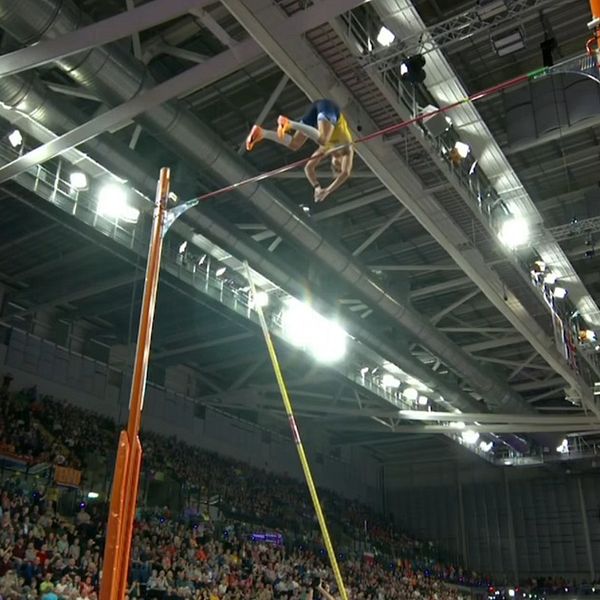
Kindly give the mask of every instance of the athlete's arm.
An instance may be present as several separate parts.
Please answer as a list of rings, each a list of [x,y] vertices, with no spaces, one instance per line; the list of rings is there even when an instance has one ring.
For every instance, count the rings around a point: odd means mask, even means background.
[[[322,190],[319,200],[322,201],[328,196],[342,186],[351,175],[353,166],[354,151],[351,146],[343,157],[340,171],[336,178],[331,183],[331,184]]]
[[[325,600],[336,600],[336,599],[333,595],[329,593],[330,592],[323,587],[325,586],[320,586],[319,588],[319,592]]]
[[[309,182],[314,189],[319,188],[320,186],[316,173],[316,169],[318,165],[319,165],[323,158],[323,151],[320,149],[313,154],[311,158],[305,166],[305,174]]]

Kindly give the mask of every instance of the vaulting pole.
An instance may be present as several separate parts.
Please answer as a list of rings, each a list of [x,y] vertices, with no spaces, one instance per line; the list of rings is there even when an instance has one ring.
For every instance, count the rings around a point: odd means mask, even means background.
[[[120,600],[124,598],[128,578],[130,550],[140,473],[142,449],[139,437],[153,325],[162,251],[162,244],[165,227],[170,186],[170,169],[162,168],[156,194],[152,229],[141,311],[129,406],[129,418],[127,430],[121,431],[115,467],[104,556],[103,573],[100,589],[100,600]]]

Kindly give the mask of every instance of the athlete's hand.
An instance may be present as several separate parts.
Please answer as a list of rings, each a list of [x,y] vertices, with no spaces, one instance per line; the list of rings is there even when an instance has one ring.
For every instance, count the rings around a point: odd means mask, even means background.
[[[319,186],[319,187],[315,188],[315,192],[314,197],[315,202],[320,202],[324,201],[328,194],[328,193],[327,189],[324,189]]]

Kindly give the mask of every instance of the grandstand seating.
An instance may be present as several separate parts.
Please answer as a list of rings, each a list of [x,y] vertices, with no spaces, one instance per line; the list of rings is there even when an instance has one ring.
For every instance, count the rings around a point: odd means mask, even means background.
[[[207,500],[174,508],[144,506],[138,511],[132,553],[130,598],[239,599],[303,598],[315,574],[331,581],[309,498],[303,485],[289,477],[277,476],[152,433],[144,433],[145,475],[168,472],[170,477],[199,492],[196,497]],[[101,572],[105,503],[78,504],[79,511],[59,500],[54,483],[38,475],[32,480],[26,474],[38,463],[49,462],[64,468],[82,469],[85,479],[88,456],[114,457],[117,426],[110,420],[47,397],[38,398],[35,389],[11,395],[6,385],[0,391],[0,451],[21,459],[27,468],[19,477],[2,470],[0,545],[0,594],[3,598],[96,599]],[[343,571],[352,598],[376,599],[419,598],[453,600],[462,594],[449,584],[489,586],[485,579],[435,560],[435,547],[417,541],[395,530],[385,518],[364,506],[324,490],[322,494],[325,512],[332,517]],[[209,505],[213,505],[217,518],[207,518]],[[255,535],[267,532],[281,534],[277,536]]]

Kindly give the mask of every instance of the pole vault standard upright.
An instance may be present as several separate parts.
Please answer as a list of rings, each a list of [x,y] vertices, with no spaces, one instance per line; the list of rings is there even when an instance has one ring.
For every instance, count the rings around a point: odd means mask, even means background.
[[[138,335],[129,404],[129,417],[127,429],[121,432],[115,466],[105,547],[102,577],[100,589],[100,600],[120,600],[124,598],[127,582],[133,525],[137,500],[142,454],[142,447],[139,437],[147,374],[163,243],[164,237],[175,220],[198,202],[194,200],[167,210],[170,190],[170,169],[162,168],[157,187],[144,290],[141,307]]]

